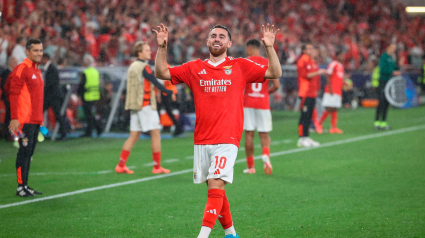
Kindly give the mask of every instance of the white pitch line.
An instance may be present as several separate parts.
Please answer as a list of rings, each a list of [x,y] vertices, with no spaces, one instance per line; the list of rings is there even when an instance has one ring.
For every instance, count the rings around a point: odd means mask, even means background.
[[[170,174],[164,174],[133,180],[107,185],[91,188],[74,191],[46,197],[42,198],[38,198],[21,202],[14,203],[10,204],[0,205],[0,209],[5,208],[21,205],[37,202],[54,199],[73,195],[78,194],[95,191],[103,189],[111,188],[121,186],[137,183],[142,182],[159,179],[176,175],[188,173],[193,171],[193,169],[187,169],[181,171],[169,173]]]
[[[56,175],[93,175],[106,174],[116,172],[113,170],[105,170],[105,171],[85,172],[40,172],[30,173],[31,176],[37,176]],[[170,163],[177,162],[180,160],[178,159],[170,159],[162,161],[162,163]],[[0,174],[0,177],[11,177],[16,176],[16,174]],[[151,163],[144,164],[143,166],[152,166],[154,165],[152,161]],[[129,169],[135,169],[138,167],[134,166],[128,166]]]
[[[37,176],[54,175],[88,175],[92,174],[94,175],[101,174],[105,174],[115,172],[112,170],[108,170],[104,171],[86,172],[38,172],[30,173],[31,176]],[[7,177],[16,176],[16,174],[1,174],[0,177]]]
[[[144,178],[117,183],[90,188],[60,194],[41,198],[37,198],[20,202],[2,205],[0,205],[0,209],[32,203],[48,200],[69,196],[78,194],[100,190],[137,183],[142,182],[159,179],[182,174],[193,172],[192,167],[191,169],[181,170],[183,171],[172,172],[168,174],[163,174]],[[270,154],[270,157],[289,154],[299,152],[327,147],[349,143],[364,140],[398,134],[425,129],[425,125],[420,125],[422,126],[417,126],[406,128],[396,130],[373,134],[351,138],[333,142],[325,143],[318,147],[302,148],[293,149],[285,151],[275,152]],[[246,162],[245,158],[244,159],[240,159],[235,162],[236,163]],[[257,155],[255,158],[259,159],[262,157]]]

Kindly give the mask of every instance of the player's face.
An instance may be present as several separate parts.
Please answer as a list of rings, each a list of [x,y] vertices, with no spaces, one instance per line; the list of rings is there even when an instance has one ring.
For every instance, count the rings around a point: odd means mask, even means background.
[[[144,46],[143,44],[142,52],[141,50],[138,54],[138,58],[142,60],[150,60],[151,58],[151,50],[149,45],[145,44]]]
[[[313,57],[314,52],[314,48],[313,45],[308,44],[307,46],[306,44],[306,47],[303,53],[311,57]]]
[[[32,46],[30,50],[26,50],[27,58],[32,61],[36,63],[40,63],[42,58],[43,52],[43,45],[41,44],[32,44]]]
[[[319,52],[318,49],[314,48],[313,47],[312,55],[313,53],[312,58],[315,60],[317,60],[319,56]]]
[[[225,53],[226,53],[227,49],[232,45],[232,43],[229,38],[228,33],[225,29],[218,28],[214,28],[209,34],[209,37],[207,41],[207,45],[209,48],[210,53],[215,57],[219,56]]]
[[[344,62],[345,60],[345,53],[341,53],[335,58],[340,62]]]
[[[393,54],[395,52],[396,48],[396,44],[392,43],[393,44],[389,45],[388,49],[388,53],[391,54]]]

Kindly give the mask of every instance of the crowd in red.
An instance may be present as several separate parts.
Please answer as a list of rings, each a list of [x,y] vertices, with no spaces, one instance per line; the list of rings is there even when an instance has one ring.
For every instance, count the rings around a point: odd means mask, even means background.
[[[358,69],[366,62],[374,57],[378,57],[389,41],[394,40],[398,42],[398,60],[401,65],[410,63],[414,64],[418,58],[420,64],[425,46],[425,21],[423,17],[413,17],[406,15],[403,4],[396,0],[284,0],[215,0],[211,1],[191,0],[66,0],[59,1],[38,0],[3,0],[3,12],[0,35],[0,45],[7,41],[6,53],[10,55],[18,37],[28,37],[41,38],[44,43],[45,50],[56,62],[61,58],[67,60],[67,65],[81,65],[83,54],[88,53],[94,56],[98,66],[119,65],[127,65],[131,58],[130,54],[133,44],[138,40],[148,41],[155,55],[157,47],[155,37],[151,30],[161,23],[167,25],[171,32],[169,39],[169,63],[178,64],[196,58],[207,58],[209,54],[206,41],[209,28],[216,24],[226,25],[232,32],[233,45],[229,51],[229,55],[236,57],[244,56],[245,42],[251,38],[260,38],[261,25],[270,22],[281,28],[276,37],[275,46],[283,64],[293,64],[300,55],[302,42],[310,41],[320,49],[320,63],[324,64],[329,63],[337,48],[342,48],[347,51],[346,68],[351,70]]]

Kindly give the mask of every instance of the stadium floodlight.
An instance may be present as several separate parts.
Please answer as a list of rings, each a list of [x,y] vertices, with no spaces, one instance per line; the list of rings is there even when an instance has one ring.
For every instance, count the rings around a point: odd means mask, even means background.
[[[425,13],[425,6],[408,6],[410,7],[406,7],[406,12],[411,13]]]

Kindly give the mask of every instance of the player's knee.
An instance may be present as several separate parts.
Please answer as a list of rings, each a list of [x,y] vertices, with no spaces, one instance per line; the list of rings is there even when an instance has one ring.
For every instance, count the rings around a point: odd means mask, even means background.
[[[219,178],[215,179],[208,179],[207,186],[208,184],[208,189],[224,189],[225,187],[225,183],[226,185],[225,181]]]

